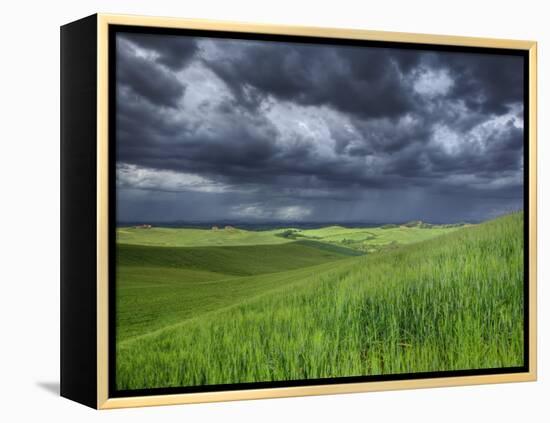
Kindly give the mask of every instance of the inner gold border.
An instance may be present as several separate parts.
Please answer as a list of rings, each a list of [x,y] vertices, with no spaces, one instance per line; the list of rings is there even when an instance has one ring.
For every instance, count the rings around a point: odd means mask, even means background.
[[[536,363],[537,355],[536,323],[537,219],[537,154],[536,150],[537,128],[537,43],[533,41],[512,40],[360,30],[242,23],[206,20],[103,14],[98,14],[97,25],[97,78],[97,299],[97,405],[98,409],[240,400],[300,396],[455,386],[526,381],[535,381],[537,377]],[[352,383],[295,387],[269,388],[228,391],[115,398],[108,398],[108,149],[108,28],[109,24],[170,28],[198,29],[266,34],[272,34],[399,42],[513,49],[529,51],[529,211],[529,337],[530,367],[529,372],[519,373],[392,381]]]

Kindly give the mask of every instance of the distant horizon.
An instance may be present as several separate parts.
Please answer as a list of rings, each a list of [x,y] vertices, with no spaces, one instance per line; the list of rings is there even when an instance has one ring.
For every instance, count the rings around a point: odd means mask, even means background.
[[[438,222],[432,221],[428,221],[421,219],[414,219],[403,221],[315,221],[283,221],[279,220],[267,221],[252,221],[228,220],[220,220],[208,221],[194,220],[148,221],[142,220],[117,222],[117,226],[157,224],[158,225],[166,224],[169,225],[187,224],[196,225],[207,225],[218,226],[238,224],[248,226],[275,225],[287,226],[304,225],[320,225],[343,226],[358,225],[362,226],[375,225],[394,224],[399,225],[411,222],[419,222],[437,225],[443,224],[466,223],[479,223],[485,220],[473,221],[442,221]]]
[[[328,221],[324,222],[318,221],[270,221],[256,222],[234,221],[229,220],[223,221],[135,221],[117,222],[116,227],[119,228],[146,225],[150,225],[154,227],[179,228],[192,227],[202,227],[209,228],[218,225],[222,230],[224,226],[232,226],[243,229],[257,227],[285,228],[292,227],[306,227],[310,228],[317,227],[337,226],[348,227],[376,227],[386,225],[403,225],[410,222],[420,222],[432,225],[449,225],[462,223],[465,224],[478,224],[484,222],[484,220],[476,221],[437,222],[418,219],[414,219],[409,221],[395,222],[340,222]]]
[[[467,224],[478,224],[486,221],[495,219],[512,213],[523,212],[523,209],[517,209],[484,219],[476,220],[438,221],[419,219],[414,219],[399,221],[316,221],[312,220],[308,221],[294,221],[280,220],[250,221],[231,219],[209,220],[156,220],[145,220],[121,221],[116,223],[116,227],[124,227],[142,225],[164,226],[171,227],[200,226],[212,226],[237,225],[245,227],[264,226],[278,227],[307,226],[336,226],[359,227],[379,226],[389,224],[402,225],[412,222],[420,222],[435,225],[445,225],[462,223]]]

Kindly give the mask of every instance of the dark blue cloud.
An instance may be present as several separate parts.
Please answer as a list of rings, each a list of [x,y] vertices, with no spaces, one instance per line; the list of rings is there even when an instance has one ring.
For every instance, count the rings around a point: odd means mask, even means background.
[[[117,42],[117,162],[152,171],[198,175],[234,191],[223,194],[219,192],[167,193],[148,184],[147,192],[133,187],[128,179],[120,193],[122,220],[142,214],[149,219],[164,220],[173,215],[191,219],[229,216],[235,209],[264,210],[264,216],[278,216],[273,210],[306,210],[310,220],[379,220],[391,215],[393,220],[418,219],[440,221],[483,219],[521,206],[523,197],[523,59],[517,56],[322,45],[153,35],[122,34]]]

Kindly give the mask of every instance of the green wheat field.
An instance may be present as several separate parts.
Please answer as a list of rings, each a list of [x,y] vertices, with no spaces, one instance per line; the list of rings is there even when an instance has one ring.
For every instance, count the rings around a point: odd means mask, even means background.
[[[206,229],[140,228],[117,228],[116,285],[116,389],[123,390],[276,381],[523,366],[523,283],[524,277],[523,212],[517,212],[479,224],[432,225],[421,222],[366,228],[333,226],[316,229],[284,228],[256,231],[231,227]]]

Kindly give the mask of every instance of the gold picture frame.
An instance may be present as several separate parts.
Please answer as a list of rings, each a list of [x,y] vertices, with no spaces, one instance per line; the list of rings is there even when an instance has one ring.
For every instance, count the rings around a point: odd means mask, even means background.
[[[256,24],[206,20],[101,14],[96,14],[95,19],[96,53],[96,135],[95,212],[96,243],[95,256],[95,299],[96,339],[95,366],[96,379],[95,400],[80,400],[67,389],[63,395],[99,409],[193,403],[332,394],[499,383],[533,381],[537,378],[536,282],[537,260],[537,80],[537,43],[533,41],[524,41],[470,37],[345,29]],[[529,366],[528,371],[515,373],[472,375],[445,377],[302,386],[272,387],[266,388],[124,397],[109,397],[109,287],[109,177],[109,29],[110,25],[236,32],[254,34],[283,35],[337,39],[380,41],[414,44],[521,50],[528,53],[528,100],[529,209],[528,218],[529,253],[528,278],[529,307],[528,324]]]

